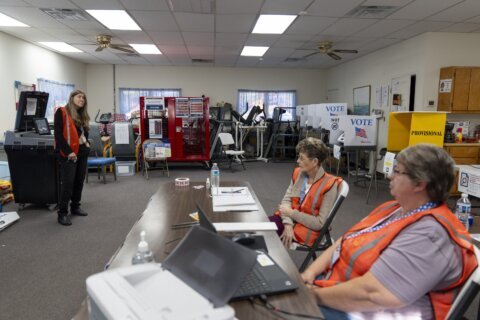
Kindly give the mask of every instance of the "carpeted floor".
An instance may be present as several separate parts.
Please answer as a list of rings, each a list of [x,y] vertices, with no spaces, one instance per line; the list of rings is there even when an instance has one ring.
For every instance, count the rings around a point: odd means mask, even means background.
[[[102,271],[105,264],[120,245],[128,232],[145,208],[150,197],[157,190],[159,185],[178,177],[188,177],[192,180],[203,181],[209,176],[209,171],[198,165],[171,167],[170,178],[164,177],[160,171],[153,171],[148,181],[139,173],[130,177],[119,177],[116,183],[111,175],[106,185],[97,181],[95,175],[91,174],[89,183],[85,185],[82,206],[89,213],[89,217],[73,217],[73,225],[69,227],[60,226],[56,221],[56,213],[42,207],[28,206],[20,212],[21,220],[0,233],[0,319],[47,319],[52,320],[69,319],[75,314],[86,295],[85,280],[89,275]],[[267,213],[274,212],[289,183],[294,163],[274,163],[248,162],[246,171],[239,169],[233,173],[221,167],[221,180],[240,180],[249,181]],[[341,207],[333,226],[333,236],[336,238],[371,211],[376,205],[390,198],[387,185],[379,183],[378,195],[373,194],[369,204],[365,203],[366,190],[364,185],[354,186],[351,182],[349,196]],[[292,252],[292,257],[298,266],[301,263],[304,253]],[[4,207],[4,211],[17,211],[17,205],[9,204]]]

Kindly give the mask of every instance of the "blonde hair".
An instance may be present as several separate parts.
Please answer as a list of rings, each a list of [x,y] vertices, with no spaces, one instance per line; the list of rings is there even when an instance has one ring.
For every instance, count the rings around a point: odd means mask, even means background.
[[[80,126],[88,129],[89,125],[90,117],[88,113],[88,104],[86,94],[81,90],[76,89],[70,93],[69,100],[65,107],[67,111],[70,115],[72,119],[77,126]],[[73,100],[75,96],[80,94],[84,95],[85,103],[83,107],[79,109],[76,108]]]

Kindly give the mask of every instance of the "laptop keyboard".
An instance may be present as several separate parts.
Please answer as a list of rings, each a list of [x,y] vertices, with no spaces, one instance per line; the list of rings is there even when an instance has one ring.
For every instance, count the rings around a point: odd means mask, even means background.
[[[270,286],[265,279],[262,274],[261,275],[254,266],[254,269],[247,274],[244,280],[234,296],[238,297],[258,295],[266,293],[271,290]]]

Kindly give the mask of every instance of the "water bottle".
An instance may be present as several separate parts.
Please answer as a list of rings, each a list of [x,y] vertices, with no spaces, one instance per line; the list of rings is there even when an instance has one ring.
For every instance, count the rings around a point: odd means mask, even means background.
[[[210,179],[212,190],[213,191],[216,193],[220,184],[220,171],[218,166],[217,163],[214,163],[211,169],[211,175]],[[213,195],[213,192],[212,193]]]
[[[139,242],[137,251],[133,257],[132,258],[132,265],[154,262],[154,260],[153,253],[149,250],[149,246],[145,239],[146,233],[145,231],[141,231],[140,235],[141,239],[141,241]]]
[[[465,227],[468,232],[469,229],[469,220],[471,208],[471,204],[466,193],[462,193],[461,198],[457,201],[456,208],[456,216]]]

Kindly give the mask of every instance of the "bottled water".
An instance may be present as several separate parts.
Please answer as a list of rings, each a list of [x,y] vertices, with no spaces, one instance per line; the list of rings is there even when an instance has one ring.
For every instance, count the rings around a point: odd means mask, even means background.
[[[137,251],[133,257],[132,258],[132,265],[154,262],[154,260],[153,253],[149,250],[149,246],[147,242],[145,240],[146,233],[145,231],[141,231],[140,236],[141,237],[141,241],[139,242]]]
[[[462,193],[461,197],[457,202],[456,207],[456,211],[455,213],[457,217],[467,230],[468,232],[469,228],[469,220],[471,208],[471,204],[466,193]]]
[[[217,187],[218,188],[220,184],[220,171],[218,166],[217,163],[214,163],[211,169],[211,175],[210,179],[212,190],[212,191],[216,192],[218,191]],[[213,195],[213,192],[212,193]]]

